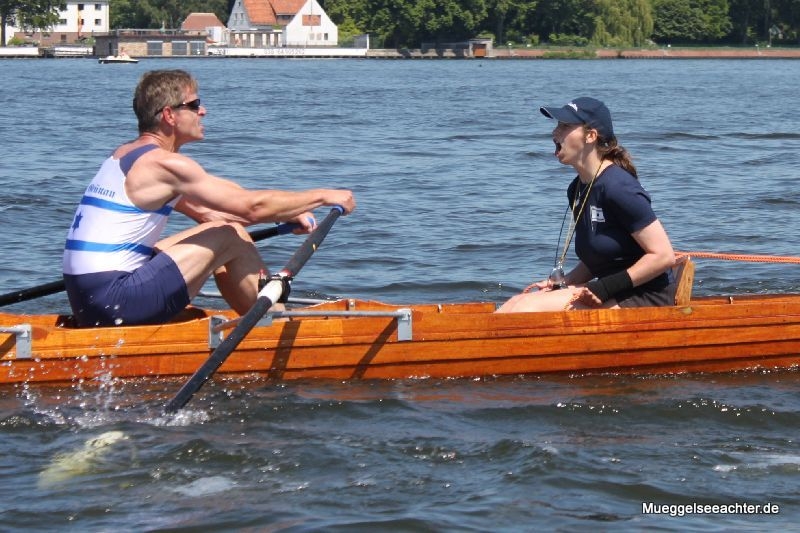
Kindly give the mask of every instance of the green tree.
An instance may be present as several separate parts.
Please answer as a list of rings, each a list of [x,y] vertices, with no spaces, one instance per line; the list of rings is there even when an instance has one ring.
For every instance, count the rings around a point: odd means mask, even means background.
[[[331,19],[333,23],[337,25],[340,44],[347,45],[351,43],[357,36],[367,32],[360,25],[360,21],[364,18],[359,14],[363,12],[364,2],[360,0],[355,0],[351,1],[345,0],[324,0],[319,3]]]
[[[800,0],[778,0],[777,3],[778,16],[775,21],[776,25],[781,32],[782,38],[789,42],[796,44],[800,44]]]
[[[475,36],[486,19],[487,15],[487,7],[484,0],[416,0],[416,10],[422,24],[416,37],[417,41],[413,43],[416,47],[421,41],[446,42],[463,41]]]
[[[55,0],[0,0],[0,45],[5,45],[7,39],[5,28],[6,24],[32,30],[44,30],[53,26],[59,21],[59,7],[62,2]]]
[[[593,35],[595,26],[595,17],[592,5],[592,0],[539,0],[535,10],[535,21],[532,26],[533,32],[543,36],[556,35],[570,35],[581,36],[587,39]]]
[[[504,43],[509,40],[519,41],[532,33],[532,27],[528,19],[533,16],[537,5],[537,1],[511,0],[488,0],[488,14],[484,28],[494,35],[498,43]]]
[[[422,42],[441,42],[462,40],[475,36],[485,26],[488,10],[486,0],[327,0],[321,4],[331,18],[336,24],[351,23],[350,28],[358,28],[359,32],[370,33],[375,41],[386,47],[419,47]]]
[[[366,33],[370,33],[375,41],[386,47],[412,46],[414,41],[419,42],[417,38],[423,26],[423,9],[420,4],[420,0],[355,0],[351,2],[346,0],[328,0],[322,6],[336,24],[348,18],[353,21],[354,25]]]
[[[704,16],[703,19],[705,31],[704,39],[708,41],[718,41],[728,35],[732,29],[729,4],[728,0],[702,0],[700,4]],[[769,29],[766,25],[765,32]]]
[[[111,29],[128,28],[155,29],[162,28],[173,29],[179,27],[189,14],[193,12],[214,12],[223,23],[227,22],[232,4],[231,0],[191,0],[187,1],[171,0],[110,0],[109,7],[111,17],[110,24]]]
[[[591,37],[592,43],[599,46],[643,46],[653,31],[654,22],[650,4],[647,0],[598,0],[595,6],[596,11],[594,32]]]
[[[7,40],[6,33],[6,25],[15,25],[16,21],[16,14],[21,2],[20,0],[0,0],[0,46],[4,46]]]
[[[147,0],[110,0],[109,4],[110,22],[110,29],[131,28],[151,28],[151,19],[149,15],[141,6],[148,3]]]
[[[732,28],[727,0],[653,0],[654,27],[653,32],[653,38],[659,42],[676,43],[705,43],[717,41],[728,35]]]
[[[730,0],[730,14],[732,25],[730,36],[737,42],[751,44],[755,41],[768,41],[771,37],[775,37],[780,41],[798,43],[800,35],[798,28],[800,24],[800,0]],[[778,35],[770,35],[770,31],[778,30]]]

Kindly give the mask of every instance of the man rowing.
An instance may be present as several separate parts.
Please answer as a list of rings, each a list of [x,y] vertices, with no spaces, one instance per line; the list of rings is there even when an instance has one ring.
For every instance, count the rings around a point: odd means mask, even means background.
[[[244,314],[256,301],[260,274],[269,272],[244,226],[266,222],[290,222],[298,224],[297,233],[309,233],[316,223],[311,211],[321,206],[341,206],[347,215],[357,206],[351,190],[315,189],[298,192],[266,189],[250,191],[229,180],[207,173],[199,163],[178,152],[183,145],[204,139],[204,128],[201,122],[207,112],[198,95],[198,82],[183,70],[159,70],[145,73],[134,91],[133,108],[138,120],[139,135],[135,140],[122,144],[105,160],[85,192],[68,233],[63,259],[64,281],[72,310],[79,326],[166,323],[188,305],[212,274],[225,301],[239,314]],[[161,238],[171,211],[181,212],[199,224],[189,229]]]

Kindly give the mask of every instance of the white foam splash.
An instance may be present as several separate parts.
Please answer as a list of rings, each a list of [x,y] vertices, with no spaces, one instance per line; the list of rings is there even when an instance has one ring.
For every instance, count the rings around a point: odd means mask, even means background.
[[[56,455],[50,464],[39,474],[38,483],[39,488],[46,488],[63,483],[75,477],[91,472],[98,462],[111,448],[115,443],[129,439],[122,431],[109,431],[86,441],[81,449],[74,452]]]
[[[222,476],[217,475],[200,478],[184,486],[174,488],[174,492],[187,496],[194,497],[204,496],[224,492],[231,489],[237,485],[235,481],[229,478]]]
[[[721,464],[714,467],[714,471],[726,473],[739,470],[766,470],[774,468],[788,468],[800,470],[800,455],[792,454],[762,454],[758,455],[748,454],[736,454],[735,459],[741,459],[741,463],[733,464]]]

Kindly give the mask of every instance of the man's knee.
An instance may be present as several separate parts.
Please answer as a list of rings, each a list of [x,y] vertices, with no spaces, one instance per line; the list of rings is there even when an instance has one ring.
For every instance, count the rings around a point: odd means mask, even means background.
[[[230,245],[249,245],[253,243],[252,239],[248,232],[242,224],[235,222],[215,221],[202,224],[202,226],[207,226],[200,232],[214,235],[219,238],[224,242]]]

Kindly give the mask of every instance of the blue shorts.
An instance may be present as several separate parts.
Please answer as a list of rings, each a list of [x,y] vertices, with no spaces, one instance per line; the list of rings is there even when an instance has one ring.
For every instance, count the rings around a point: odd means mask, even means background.
[[[65,285],[71,307],[78,326],[84,327],[93,326],[159,324],[169,321],[189,304],[190,300],[185,281],[178,267],[169,255],[160,253],[133,272],[113,271],[79,275],[64,275]]]

